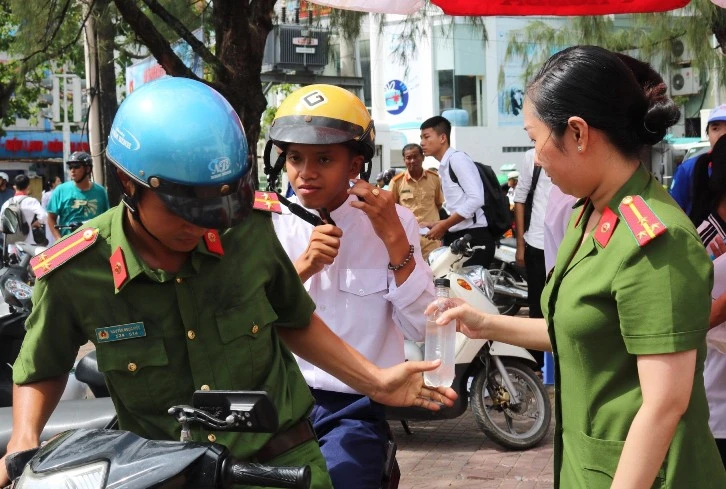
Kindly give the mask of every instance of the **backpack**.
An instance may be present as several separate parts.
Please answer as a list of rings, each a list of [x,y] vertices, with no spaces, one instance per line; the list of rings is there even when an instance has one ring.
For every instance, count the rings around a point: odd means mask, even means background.
[[[512,228],[513,220],[508,197],[503,191],[499,184],[496,174],[490,166],[477,162],[473,162],[478,170],[484,188],[485,198],[485,203],[482,207],[487,221],[487,226],[496,241],[506,232]],[[451,165],[449,167],[449,175],[452,181],[461,187]],[[477,219],[474,215],[474,223]]]
[[[21,198],[16,200],[15,197],[11,198],[8,204],[3,211],[0,217],[3,232],[6,233],[6,243],[10,244],[22,241],[26,238],[30,230],[30,225],[26,222],[21,209],[21,203],[27,196],[21,196]]]

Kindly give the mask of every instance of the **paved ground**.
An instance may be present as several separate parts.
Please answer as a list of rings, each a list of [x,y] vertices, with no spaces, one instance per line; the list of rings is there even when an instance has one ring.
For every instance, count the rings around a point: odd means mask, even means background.
[[[553,485],[553,454],[552,437],[553,421],[548,435],[540,445],[530,450],[519,452],[506,450],[489,440],[478,428],[470,409],[466,414],[454,420],[422,422],[410,422],[413,435],[407,435],[399,423],[391,423],[398,445],[398,458],[402,475],[399,489],[435,489],[453,487],[460,489],[551,489]]]

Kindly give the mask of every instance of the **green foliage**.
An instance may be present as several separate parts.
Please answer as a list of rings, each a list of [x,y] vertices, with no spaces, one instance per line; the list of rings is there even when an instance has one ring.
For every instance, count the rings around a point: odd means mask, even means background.
[[[263,113],[261,122],[260,139],[266,139],[270,126],[275,117],[276,113],[278,107],[268,105],[268,106]],[[282,84],[276,85],[271,88],[269,93],[287,96],[299,87],[298,85],[284,83]]]
[[[630,54],[649,62],[666,75],[671,66],[681,61],[673,56],[671,47],[674,40],[682,40],[693,55],[690,65],[699,68],[703,78],[711,70],[718,70],[720,86],[726,86],[726,66],[723,49],[726,45],[726,11],[716,6],[709,0],[693,0],[687,8],[672,12],[609,16],[572,17],[550,21],[534,21],[524,29],[510,34],[505,60],[522,59],[525,82],[530,79],[554,51],[573,45],[598,45],[614,51]],[[711,43],[713,34],[717,38],[720,49],[714,49]]]

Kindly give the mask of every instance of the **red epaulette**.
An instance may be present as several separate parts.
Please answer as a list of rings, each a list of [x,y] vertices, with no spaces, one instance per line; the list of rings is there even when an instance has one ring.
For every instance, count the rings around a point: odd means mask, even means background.
[[[618,215],[608,207],[606,207],[599,222],[594,234],[595,239],[603,248],[606,247],[609,241],[612,236],[619,219]]]
[[[30,264],[37,279],[40,279],[85,250],[96,242],[98,235],[98,229],[94,228],[87,228],[71,235],[66,238],[59,241],[40,254],[31,259]]]
[[[276,193],[272,192],[255,191],[255,194],[253,207],[254,209],[282,214],[282,209],[281,204]]]
[[[642,197],[636,195],[634,196],[627,196],[623,198],[618,208],[621,214],[637,243],[641,247],[647,244],[655,238],[665,232],[667,228],[643,199]]]

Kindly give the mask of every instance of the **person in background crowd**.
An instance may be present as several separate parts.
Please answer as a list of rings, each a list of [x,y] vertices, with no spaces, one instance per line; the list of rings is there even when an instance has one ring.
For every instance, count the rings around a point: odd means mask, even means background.
[[[35,238],[32,232],[32,228],[38,228],[44,225],[47,218],[47,214],[37,199],[29,194],[28,189],[31,180],[24,174],[17,174],[14,180],[15,195],[3,203],[0,207],[0,215],[2,215],[4,210],[12,203],[16,203],[23,215],[23,219],[29,225],[29,232],[20,240],[30,244],[36,244]]]
[[[526,152],[519,174],[519,182],[516,188],[514,197],[515,207],[516,263],[526,269],[529,312],[529,318],[543,318],[540,300],[546,277],[544,254],[544,224],[545,212],[552,184],[548,175],[541,171],[541,166],[536,164],[535,149]],[[542,351],[530,350],[537,361],[540,368],[544,366],[544,355]]]
[[[394,203],[391,193],[356,178],[373,156],[375,147],[373,122],[363,103],[349,91],[332,85],[309,85],[290,94],[279,107],[270,134],[271,141],[286,151],[286,169],[297,196],[291,201],[321,215],[325,222],[315,227],[285,209],[282,214],[273,216],[275,231],[315,304],[319,315],[334,332],[380,368],[404,362],[404,338],[423,341],[426,321],[422,311],[434,297],[432,272],[421,255],[417,222],[411,211]],[[311,417],[335,488],[377,489],[381,486],[388,436],[384,408],[355,387],[339,380],[302,358],[298,358],[299,365],[316,401]],[[304,100],[322,100],[328,102],[309,106]]]
[[[56,187],[62,183],[60,176],[56,176],[53,180],[49,180],[44,182],[44,186],[41,198],[41,204],[45,210],[46,209],[53,191]]]
[[[710,171],[711,153],[710,151],[701,155],[693,157],[685,161],[676,168],[671,184],[670,193],[673,198],[690,218],[695,225],[699,225],[708,214],[707,205],[702,195],[694,190],[694,186],[698,186],[700,190],[705,189]],[[711,148],[722,135],[726,134],[726,104],[722,104],[711,111],[708,117],[706,131]]]
[[[554,267],[558,250],[566,232],[574,206],[578,199],[570,195],[564,194],[554,183],[551,188],[544,218],[543,237],[545,269],[547,275]]]
[[[48,227],[56,240],[72,232],[70,228],[59,230],[55,226],[66,226],[82,223],[105,212],[110,208],[106,189],[91,180],[92,166],[92,159],[89,153],[81,152],[73,152],[66,163],[70,172],[71,180],[56,187],[53,192],[48,205]]]
[[[472,237],[471,246],[485,246],[483,250],[477,250],[471,258],[464,263],[468,265],[480,265],[488,268],[494,256],[495,248],[494,238],[487,226],[487,221],[482,208],[485,201],[484,186],[473,160],[465,153],[450,147],[451,123],[443,116],[433,116],[421,124],[421,145],[425,155],[433,157],[440,162],[438,173],[441,179],[444,198],[449,216],[442,220],[419,223],[430,230],[426,236],[430,240],[441,240],[447,246],[460,237],[468,234]],[[450,174],[452,170],[459,183],[453,181]]]
[[[667,96],[667,87],[660,76],[646,63],[593,46],[574,46],[551,56],[528,86],[524,106],[524,127],[535,146],[537,161],[562,191],[580,198],[542,296],[544,320],[484,314],[463,303],[441,314],[440,325],[457,319],[462,332],[468,336],[553,351],[555,362],[555,407],[557,423],[554,457],[555,488],[611,489],[664,487],[720,489],[726,487],[726,473],[708,425],[708,410],[703,375],[712,285],[712,264],[691,222],[638,159],[644,146],[658,143],[679,117],[678,107]]]
[[[512,171],[507,174],[507,182],[502,185],[502,189],[509,199],[510,205],[511,210],[514,210],[515,201],[514,199],[516,190],[518,183],[520,172],[516,171]]]
[[[438,220],[443,203],[443,195],[440,178],[436,172],[429,170],[424,170],[422,166],[424,159],[423,151],[420,145],[413,143],[405,145],[402,151],[406,171],[393,177],[390,186],[394,202],[411,210],[419,223]],[[420,240],[424,260],[428,258],[429,253],[441,245],[439,240],[431,240],[421,235]]]
[[[9,183],[9,178],[6,172],[0,172],[0,206],[6,202],[9,199],[15,195],[15,191],[13,187]]]

